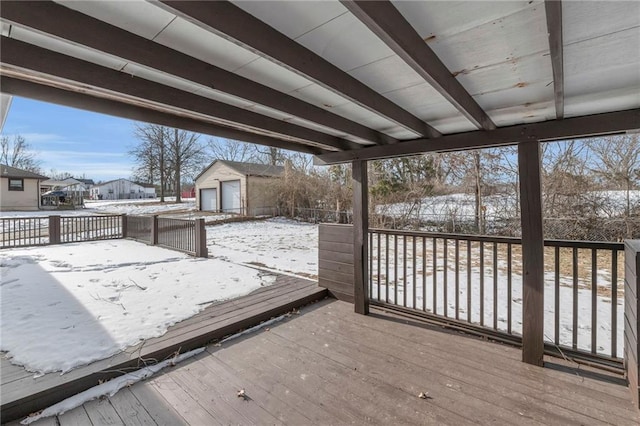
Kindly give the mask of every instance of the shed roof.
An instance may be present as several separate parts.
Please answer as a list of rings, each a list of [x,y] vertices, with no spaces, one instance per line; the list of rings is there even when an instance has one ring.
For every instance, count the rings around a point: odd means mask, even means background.
[[[275,177],[282,175],[286,169],[282,166],[272,165],[256,163],[240,162],[216,159],[205,168],[195,179],[196,180],[200,178],[205,172],[218,163],[223,164],[231,168],[237,172],[246,176]]]
[[[430,150],[445,150],[620,132],[640,128],[640,2],[512,1],[479,2],[471,1],[262,1],[38,2],[4,1],[0,13],[2,21],[1,84],[3,92],[239,140],[317,154],[329,162],[399,155]]]
[[[14,178],[33,179],[44,180],[48,179],[47,177],[33,172],[13,167],[7,165],[1,164],[0,167],[0,177],[7,178]]]

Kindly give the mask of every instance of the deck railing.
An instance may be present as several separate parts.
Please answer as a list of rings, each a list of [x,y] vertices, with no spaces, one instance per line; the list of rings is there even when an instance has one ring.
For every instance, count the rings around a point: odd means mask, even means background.
[[[422,313],[456,324],[488,331],[493,337],[518,340],[522,327],[522,268],[521,241],[515,238],[415,232],[375,229],[369,232],[369,293],[371,302]],[[623,317],[623,256],[618,254],[625,248],[622,243],[547,240],[545,244],[545,339],[550,350],[565,351],[611,363],[617,367],[621,364]]]
[[[62,243],[93,241],[111,239],[118,239],[123,237],[122,215],[101,215],[99,216],[79,216],[59,217],[60,223],[59,241]]]
[[[194,255],[198,257],[207,257],[206,238],[206,232],[204,228],[204,219],[188,220],[153,217],[158,222],[155,226],[157,233],[157,237],[156,241],[158,245],[186,252]]]
[[[21,247],[43,245],[49,244],[49,221],[47,217],[28,217],[24,218],[12,217],[0,218],[0,222],[2,233],[1,248]]]
[[[152,243],[153,223],[155,219],[151,216],[126,216],[126,234],[126,238],[128,238],[147,243]]]

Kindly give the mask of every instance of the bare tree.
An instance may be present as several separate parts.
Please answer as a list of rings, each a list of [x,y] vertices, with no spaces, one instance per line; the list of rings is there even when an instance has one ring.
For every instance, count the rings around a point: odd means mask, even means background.
[[[0,136],[0,164],[4,164],[10,166],[33,172],[40,172],[41,170],[40,166],[41,162],[37,160],[35,152],[32,151],[31,147],[24,137],[20,135],[14,135],[12,139],[6,135]]]
[[[175,185],[176,202],[181,202],[181,184],[183,174],[188,174],[192,176],[202,167],[204,160],[204,148],[199,142],[199,135],[181,130],[173,129],[168,142],[168,148],[169,164],[173,174],[172,178]]]
[[[149,179],[148,183],[159,183],[160,189],[160,201],[165,202],[165,193],[167,186],[167,146],[169,137],[168,133],[169,129],[164,126],[149,124],[137,125],[134,132],[140,143],[129,152],[133,155],[138,165],[135,175],[145,176]]]
[[[254,145],[247,143],[233,140],[218,138],[210,138],[207,142],[207,147],[210,154],[213,158],[223,160],[241,162],[249,162],[255,159],[256,154]]]

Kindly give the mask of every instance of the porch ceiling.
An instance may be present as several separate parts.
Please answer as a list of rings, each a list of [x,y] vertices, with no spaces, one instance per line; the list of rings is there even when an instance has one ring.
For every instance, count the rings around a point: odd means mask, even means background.
[[[34,2],[4,1],[0,9],[2,41],[0,79],[2,92],[268,145],[317,154],[327,162],[386,157],[429,150],[459,149],[481,145],[512,143],[534,137],[553,139],[624,131],[640,128],[640,2],[571,2],[541,1],[451,2],[277,1],[191,2],[138,0],[125,2],[81,1]],[[626,113],[591,117],[588,132],[567,119],[622,111]],[[556,131],[562,118],[572,130]]]

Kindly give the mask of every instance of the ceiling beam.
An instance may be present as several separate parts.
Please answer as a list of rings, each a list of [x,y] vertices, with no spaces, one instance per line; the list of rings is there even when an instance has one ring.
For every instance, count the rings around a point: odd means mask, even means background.
[[[163,1],[159,3],[166,5],[168,10],[226,39],[268,58],[279,64],[356,103],[365,108],[425,137],[437,137],[442,135],[431,126],[315,53],[228,1]]]
[[[3,1],[0,10],[0,15],[3,19],[18,25],[31,28],[90,48],[188,80],[200,85],[250,101],[353,136],[377,144],[397,143],[397,139],[294,97],[164,46],[58,4],[51,1],[42,1],[37,3],[20,1]]]
[[[262,130],[307,141],[319,145],[339,150],[359,148],[359,144],[317,131],[269,117],[167,86],[87,62],[23,42],[2,36],[1,41],[0,62],[3,64],[43,73],[60,78],[77,82],[90,87],[95,87],[137,98],[171,106],[211,117],[212,121],[218,120],[221,125]]]
[[[489,130],[496,129],[495,125],[491,119],[447,68],[433,51],[411,25],[389,0],[372,1],[366,0],[340,0],[344,6],[376,35],[439,93],[452,104],[479,129]]]
[[[626,132],[640,128],[640,109],[629,110],[584,116],[565,119],[503,127],[490,131],[477,131],[446,135],[436,139],[417,139],[399,144],[386,146],[377,146],[356,150],[328,153],[315,157],[314,162],[318,165],[324,165],[342,163],[359,160],[371,160],[420,154],[427,152],[440,152],[487,148],[501,146],[512,145],[520,142],[533,141],[547,141],[573,139]]]
[[[563,40],[562,17],[562,2],[559,0],[545,0],[545,8],[551,61],[552,65],[555,103],[556,113],[556,118],[560,119],[564,118],[564,85],[563,62]]]
[[[284,149],[318,155],[327,152],[319,148],[297,144],[268,136],[246,132],[191,118],[176,115],[122,102],[58,88],[0,75],[0,91],[13,95],[95,112],[133,120],[166,126],[214,136],[227,138],[250,143],[276,147]]]

